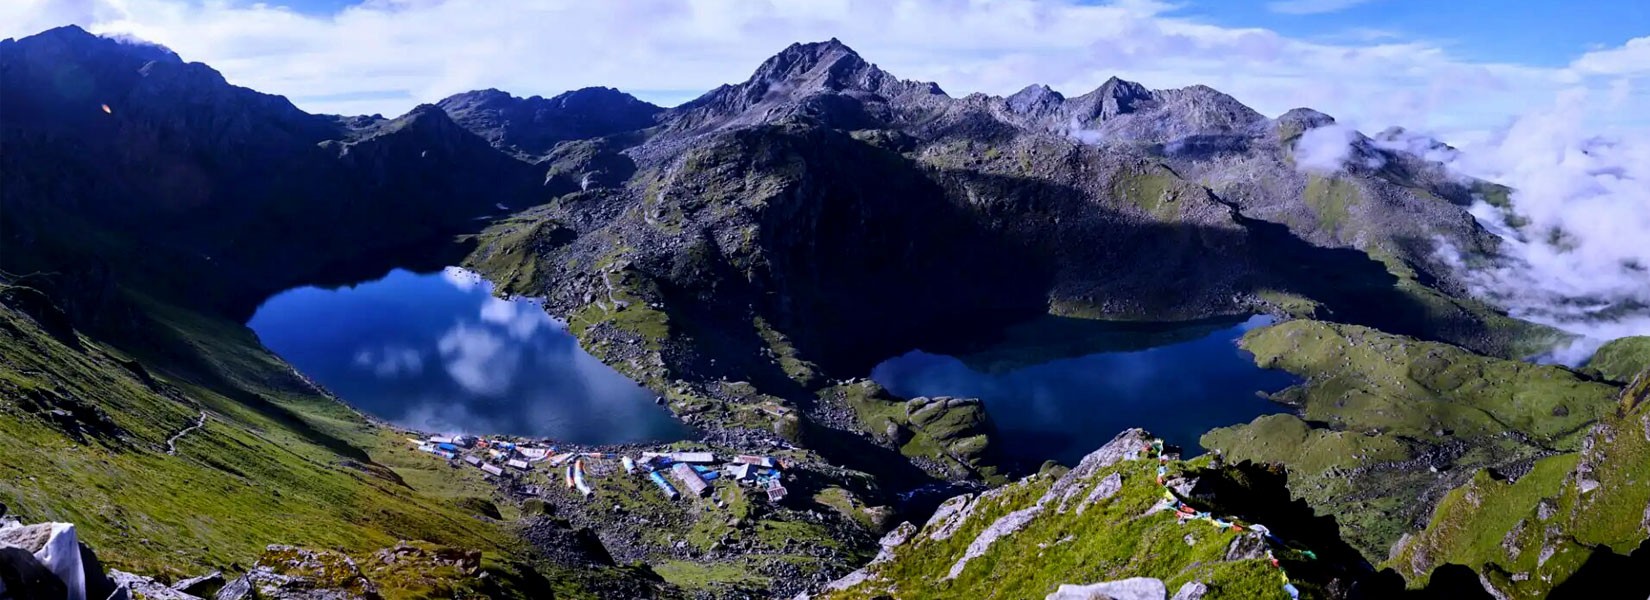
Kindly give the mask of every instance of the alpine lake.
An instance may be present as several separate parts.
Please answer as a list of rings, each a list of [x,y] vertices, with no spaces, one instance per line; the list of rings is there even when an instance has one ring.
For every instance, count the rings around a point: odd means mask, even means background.
[[[666,442],[693,437],[693,432],[654,402],[656,394],[593,358],[536,300],[495,298],[491,284],[474,273],[451,267],[431,274],[397,270],[377,280],[335,288],[304,287],[287,290],[264,301],[248,324],[269,348],[357,409],[399,425],[429,432],[520,435],[583,444]],[[1070,466],[1126,428],[1143,427],[1196,454],[1198,437],[1205,431],[1288,409],[1264,397],[1297,382],[1290,374],[1260,368],[1234,343],[1245,331],[1271,323],[1267,316],[1174,323],[1125,323],[1047,317],[982,335],[971,343],[933,352],[915,350],[879,363],[870,377],[899,397],[946,396],[981,398],[999,434],[998,445],[1012,461],[1033,464],[1052,459]]]

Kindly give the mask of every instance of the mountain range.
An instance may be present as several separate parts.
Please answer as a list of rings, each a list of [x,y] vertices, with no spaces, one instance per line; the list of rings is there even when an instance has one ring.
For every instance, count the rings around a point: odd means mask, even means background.
[[[1008,96],[950,96],[936,84],[898,79],[836,40],[785,47],[745,80],[668,109],[604,87],[523,99],[495,89],[460,93],[397,117],[309,115],[283,98],[232,85],[217,71],[154,45],[99,37],[72,26],[0,43],[0,297],[4,302],[0,451],[20,459],[0,469],[0,497],[31,518],[77,521],[112,564],[165,577],[256,562],[265,543],[326,547],[358,556],[407,538],[486,551],[493,579],[479,595],[787,595],[832,586],[834,594],[962,593],[981,579],[933,574],[931,561],[987,552],[998,534],[966,529],[985,548],[953,548],[932,530],[945,522],[897,528],[896,491],[947,483],[996,489],[957,504],[994,518],[1062,519],[1044,506],[1097,477],[1135,478],[1114,456],[1063,472],[1003,461],[979,401],[906,402],[860,378],[878,361],[915,347],[942,349],[972,343],[964,333],[1039,317],[1169,321],[1269,312],[1289,322],[1245,337],[1256,359],[1304,378],[1281,398],[1299,411],[1209,433],[1203,444],[1243,464],[1181,463],[1194,496],[1234,510],[1259,511],[1258,496],[1303,503],[1289,518],[1339,520],[1301,533],[1337,547],[1332,564],[1300,581],[1309,596],[1356,597],[1460,582],[1433,569],[1465,564],[1496,597],[1543,597],[1572,577],[1585,584],[1597,556],[1631,555],[1650,530],[1589,525],[1637,518],[1650,490],[1618,465],[1644,455],[1630,421],[1641,418],[1646,355],[1634,341],[1609,350],[1609,366],[1580,371],[1517,362],[1564,337],[1472,297],[1451,247],[1469,264],[1494,258],[1500,242],[1467,212],[1474,201],[1506,206],[1507,188],[1460,176],[1391,142],[1403,132],[1348,136],[1329,166],[1301,143],[1337,126],[1333,117],[1302,107],[1271,118],[1208,86],[1156,91],[1115,77],[1074,98],[1036,84]],[[244,324],[264,298],[297,285],[349,284],[395,268],[431,269],[457,263],[480,272],[507,294],[542,297],[592,355],[650,388],[719,449],[788,446],[855,510],[816,506],[764,515],[671,514],[679,544],[620,546],[627,523],[586,509],[478,511],[489,484],[452,481],[406,456],[395,429],[352,411],[261,346]],[[1563,564],[1496,556],[1461,528],[1513,537],[1514,524],[1461,514],[1483,488],[1523,483],[1508,515],[1537,511],[1544,493],[1571,513],[1530,542],[1566,552]],[[1095,571],[1246,590],[1261,557],[1228,549],[1185,545],[1229,565],[1186,578],[1175,561]],[[1168,540],[1163,523],[1110,510],[1086,526]],[[173,456],[161,442],[200,415],[202,450]],[[1587,503],[1573,490],[1598,472],[1623,482],[1607,503]],[[769,554],[752,585],[723,539]],[[669,554],[679,576],[670,581],[638,563]],[[609,547],[558,562],[562,547],[592,545]],[[1121,486],[1132,503],[1160,490]],[[1066,580],[1016,581],[1035,593]],[[191,513],[217,523],[203,531],[187,523]]]

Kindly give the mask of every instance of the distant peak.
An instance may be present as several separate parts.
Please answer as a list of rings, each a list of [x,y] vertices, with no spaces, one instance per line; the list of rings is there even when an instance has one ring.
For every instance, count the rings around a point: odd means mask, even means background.
[[[1005,98],[1012,111],[1023,114],[1037,111],[1044,108],[1061,104],[1065,99],[1061,94],[1046,85],[1033,84]]]
[[[1297,126],[1302,131],[1335,124],[1336,120],[1331,116],[1309,108],[1302,107],[1289,110],[1278,118],[1279,122]]]
[[[1138,96],[1148,94],[1149,90],[1142,84],[1135,82],[1121,79],[1115,76],[1111,76],[1094,92],[1113,97]]]
[[[863,60],[855,51],[833,38],[829,41],[793,44],[763,62],[749,81],[770,84],[789,80],[818,79],[818,83],[838,88],[844,80],[866,71],[874,71],[875,67]],[[811,77],[822,72],[826,77]]]
[[[614,88],[602,86],[591,86],[564,92],[553,97],[552,99],[597,99],[610,100],[639,101],[632,95]]]
[[[794,43],[786,49],[795,49],[815,51],[840,51],[857,55],[857,53],[837,38],[833,37],[825,41],[813,42],[802,42]]]
[[[1073,100],[1083,107],[1078,116],[1080,120],[1086,122],[1093,119],[1106,120],[1135,111],[1138,104],[1151,99],[1153,93],[1141,84],[1121,79],[1114,76],[1109,78],[1094,90]]]
[[[132,59],[148,62],[182,63],[182,59],[168,47],[125,34],[99,35],[91,33],[77,25],[70,24],[15,40],[23,46],[73,48],[105,55],[120,54]]]
[[[509,100],[513,100],[517,98],[506,92],[492,88],[477,90],[472,90],[451,95],[441,100],[436,104],[443,106],[461,103],[483,102]]]
[[[69,37],[92,38],[98,37],[75,24],[71,24],[50,29],[37,34],[37,36],[48,37]]]
[[[403,119],[438,118],[444,120],[448,118],[446,112],[442,110],[439,106],[432,104],[425,103],[415,106],[400,118]]]
[[[1027,86],[1009,97],[1042,97],[1051,94],[1058,96],[1060,95],[1047,85],[1041,84],[1033,84]]]

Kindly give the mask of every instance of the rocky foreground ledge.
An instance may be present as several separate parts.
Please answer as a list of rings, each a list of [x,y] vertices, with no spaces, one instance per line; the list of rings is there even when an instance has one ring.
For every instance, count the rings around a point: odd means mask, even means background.
[[[0,598],[23,600],[291,600],[324,598],[330,600],[369,600],[387,597],[493,598],[508,596],[509,576],[484,566],[481,552],[442,547],[424,543],[403,542],[357,561],[339,552],[272,544],[243,575],[230,579],[217,571],[167,584],[152,578],[105,567],[90,547],[80,542],[73,523],[41,523],[25,525],[14,519],[0,519]]]
[[[1317,552],[1273,534],[1267,526],[1225,515],[1207,491],[1228,474],[1211,457],[1182,462],[1175,451],[1141,429],[1125,431],[1066,472],[1046,471],[985,493],[960,495],[944,503],[921,528],[905,522],[882,540],[882,550],[871,564],[829,585],[818,598],[1011,597],[1168,599],[1191,600],[1204,597],[1289,598],[1330,583],[1317,571],[1299,581],[1289,578],[1295,564],[1317,560]]]

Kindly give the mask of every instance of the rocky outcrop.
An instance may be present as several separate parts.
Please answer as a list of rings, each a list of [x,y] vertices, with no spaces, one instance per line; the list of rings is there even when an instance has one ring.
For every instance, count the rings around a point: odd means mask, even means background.
[[[745,83],[722,86],[672,110],[666,120],[671,131],[694,134],[766,123],[793,116],[812,118],[842,129],[877,129],[914,119],[926,109],[937,107],[946,96],[936,84],[901,80],[869,63],[836,39],[818,43],[793,44],[761,64]]]
[[[646,128],[655,124],[657,116],[663,109],[617,90],[603,87],[592,87],[567,92],[548,98],[536,97],[520,98],[496,89],[466,92],[446,98],[435,104],[459,124],[499,148],[528,159],[544,158],[559,142],[597,138]]]
[[[225,586],[216,596],[217,600],[239,600],[257,598],[284,598],[310,600],[366,600],[379,597],[378,586],[365,577],[352,559],[337,552],[311,550],[287,546],[271,545],[246,574]]]
[[[1165,600],[1168,594],[1165,584],[1160,579],[1140,577],[1085,585],[1063,584],[1054,592],[1045,597],[1045,600]]]
[[[905,409],[907,423],[912,430],[927,437],[943,449],[944,454],[966,468],[976,472],[994,463],[991,444],[992,426],[982,403],[978,398],[920,397],[906,402]]]
[[[945,502],[921,528],[902,528],[884,539],[884,551],[876,561],[821,591],[824,598],[892,597],[946,597],[1167,598],[1169,588],[1180,590],[1175,597],[1193,599],[1212,593],[1243,597],[1284,596],[1262,535],[1252,531],[1233,531],[1229,522],[1210,528],[1195,525],[1203,521],[1175,517],[1176,509],[1161,502],[1169,489],[1197,487],[1198,471],[1177,460],[1159,460],[1153,450],[1153,437],[1141,430],[1129,430],[1083,459],[1077,466],[1060,475],[1037,475],[979,494],[960,495]],[[1082,514],[1073,506],[1086,498],[1094,498]],[[1176,496],[1211,500],[1204,491]]]

